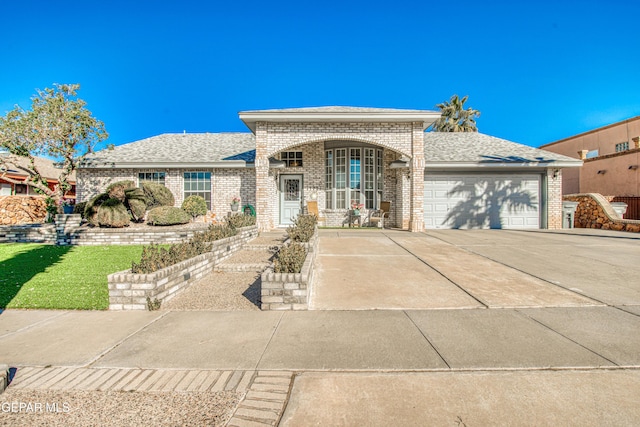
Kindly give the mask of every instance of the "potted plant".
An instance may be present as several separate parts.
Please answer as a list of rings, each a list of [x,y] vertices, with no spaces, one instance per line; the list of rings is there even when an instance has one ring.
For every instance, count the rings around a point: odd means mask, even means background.
[[[69,200],[62,198],[59,202],[60,205],[64,214],[73,214],[73,211],[74,207]]]
[[[354,216],[359,216],[360,214],[360,210],[364,208],[364,205],[356,201],[352,201],[351,203],[351,207]]]
[[[239,206],[240,200],[241,200],[239,196],[234,196],[231,201],[231,210],[235,212],[236,212],[239,210]]]

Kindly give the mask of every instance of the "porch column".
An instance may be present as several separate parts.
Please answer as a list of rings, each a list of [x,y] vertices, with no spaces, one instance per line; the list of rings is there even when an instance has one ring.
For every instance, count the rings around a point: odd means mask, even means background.
[[[272,228],[270,215],[268,191],[269,169],[269,163],[267,155],[267,126],[265,122],[256,122],[256,142],[255,167],[256,185],[255,189],[256,199],[256,221],[259,231],[267,231]]]
[[[424,230],[424,170],[425,166],[424,153],[424,127],[422,122],[414,122],[412,130],[412,156],[410,168],[411,179],[411,195],[410,218],[410,225],[409,230],[412,232],[420,232]]]

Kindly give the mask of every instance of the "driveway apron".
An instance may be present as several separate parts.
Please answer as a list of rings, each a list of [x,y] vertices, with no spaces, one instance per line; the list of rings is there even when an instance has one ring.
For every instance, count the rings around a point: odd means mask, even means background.
[[[435,270],[395,243],[387,235],[401,235],[403,232],[355,231],[321,231],[315,283],[309,308],[317,310],[417,309],[445,308],[475,308],[484,306]]]

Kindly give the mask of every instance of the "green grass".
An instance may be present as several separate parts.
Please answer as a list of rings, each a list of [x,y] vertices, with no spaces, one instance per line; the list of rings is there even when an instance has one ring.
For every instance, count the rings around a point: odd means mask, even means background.
[[[143,246],[57,246],[33,244],[0,244],[0,308],[77,309],[108,309],[108,296],[107,275],[119,271],[130,269],[132,261],[139,262]]]

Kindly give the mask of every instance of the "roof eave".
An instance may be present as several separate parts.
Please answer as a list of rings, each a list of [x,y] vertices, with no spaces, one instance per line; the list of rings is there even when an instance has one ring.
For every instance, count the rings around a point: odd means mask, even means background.
[[[232,161],[204,162],[125,162],[102,162],[94,164],[88,163],[81,166],[80,169],[111,169],[118,168],[151,169],[155,168],[166,169],[183,169],[206,168],[247,168],[254,167],[254,163],[238,160],[234,160]]]
[[[440,117],[440,113],[425,111],[424,113],[408,112],[302,112],[240,112],[239,117],[251,131],[255,134],[256,128],[256,123],[261,121],[266,122],[347,122],[353,123],[362,122],[377,122],[382,123],[405,122],[423,122],[423,130],[427,128]]]
[[[507,163],[501,162],[431,162],[427,161],[425,164],[425,169],[465,169],[469,168],[486,169],[494,168],[505,169],[548,169],[565,168],[580,167],[584,163],[581,161],[571,161],[527,162],[511,162]]]

